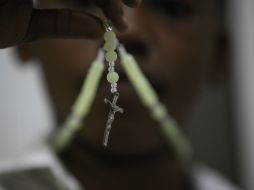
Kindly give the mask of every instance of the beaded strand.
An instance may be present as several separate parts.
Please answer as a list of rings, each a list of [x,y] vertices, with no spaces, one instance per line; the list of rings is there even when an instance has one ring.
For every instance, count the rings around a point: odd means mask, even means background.
[[[108,63],[109,67],[108,68],[107,80],[111,85],[111,93],[116,93],[117,91],[117,83],[119,79],[119,75],[118,74],[115,70],[115,61],[116,61],[118,57],[116,51],[115,51],[117,47],[117,42],[116,35],[110,25],[107,25],[106,27],[106,31],[104,35],[105,44],[104,45],[105,54],[105,58]]]

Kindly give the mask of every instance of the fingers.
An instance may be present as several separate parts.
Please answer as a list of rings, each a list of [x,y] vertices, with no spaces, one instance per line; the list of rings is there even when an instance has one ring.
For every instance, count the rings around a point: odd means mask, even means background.
[[[0,48],[6,48],[12,46],[14,46],[22,42],[26,33],[33,7],[33,4],[31,0],[0,0]]]
[[[32,13],[30,23],[24,41],[32,41],[40,39],[51,38],[74,38],[78,39],[82,38],[89,39],[94,39],[99,37],[103,35],[104,30],[102,21],[97,17],[89,13],[79,11],[67,10],[52,9],[48,10],[43,10],[35,9]],[[127,29],[127,25],[123,17],[123,6],[121,0],[107,0],[109,1],[101,0],[96,0],[97,5],[101,7],[106,17],[110,19],[114,25],[118,30],[123,31]],[[139,4],[141,0],[122,0],[127,5],[133,7]]]
[[[32,0],[24,0],[20,1],[12,0],[0,0],[0,12],[2,16],[0,19],[0,48],[4,48],[20,44],[21,43],[40,39],[51,38],[78,38],[93,39],[102,36],[104,31],[103,24],[101,20],[95,16],[80,11],[62,10],[34,10]],[[103,10],[105,16],[109,18],[118,30],[125,30],[127,26],[123,16],[123,3],[131,7],[135,6],[142,0],[94,0],[99,7]]]
[[[108,1],[102,0],[96,0],[95,2],[102,10],[104,14],[112,23],[118,30],[123,31],[127,29],[127,25],[125,21],[123,19],[123,9],[122,2],[119,0],[106,0]]]
[[[126,4],[128,6],[133,7],[138,5],[141,1],[142,0],[107,0],[109,1],[101,0],[95,0],[95,3],[102,9],[105,16],[110,19],[110,20],[113,24],[118,30],[123,31],[127,29],[127,24],[125,20],[124,21],[123,5],[122,3]]]
[[[103,28],[103,24],[101,20],[95,16],[84,12],[78,11],[53,9],[49,10],[41,10],[35,9],[32,13],[31,19],[27,33],[25,37],[25,41],[31,41],[39,39],[52,38],[76,38],[94,39],[98,37],[102,36],[104,30]]]

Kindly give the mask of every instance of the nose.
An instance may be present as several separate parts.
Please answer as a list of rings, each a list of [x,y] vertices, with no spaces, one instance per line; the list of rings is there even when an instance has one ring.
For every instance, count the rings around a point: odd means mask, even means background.
[[[137,9],[125,8],[125,17],[128,24],[128,30],[124,33],[119,33],[118,36],[120,43],[124,44],[126,48],[127,51],[133,55],[138,59],[142,59],[143,60],[148,58],[151,47],[150,42],[149,34],[146,27],[146,21],[144,20],[144,16],[141,9],[139,8]]]

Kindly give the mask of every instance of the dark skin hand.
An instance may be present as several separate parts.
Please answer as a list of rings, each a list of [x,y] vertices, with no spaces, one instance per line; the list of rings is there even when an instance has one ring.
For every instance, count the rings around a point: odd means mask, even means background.
[[[97,38],[103,34],[103,21],[99,18],[89,13],[81,11],[62,9],[57,9],[43,10],[34,8],[32,0],[0,0],[0,48],[5,48],[40,39],[51,38],[76,38],[93,39]],[[94,4],[100,8],[101,8],[104,14],[113,24],[119,31],[123,31],[127,29],[127,25],[124,20],[123,5],[124,4],[130,7],[136,7],[142,0],[94,0]]]

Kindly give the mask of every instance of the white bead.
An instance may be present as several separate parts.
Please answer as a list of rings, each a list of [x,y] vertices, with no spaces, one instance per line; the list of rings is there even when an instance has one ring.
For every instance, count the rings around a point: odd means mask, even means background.
[[[112,83],[111,86],[113,88],[117,88],[117,83]]]
[[[113,93],[117,92],[117,89],[115,88],[111,88],[111,93]]]

